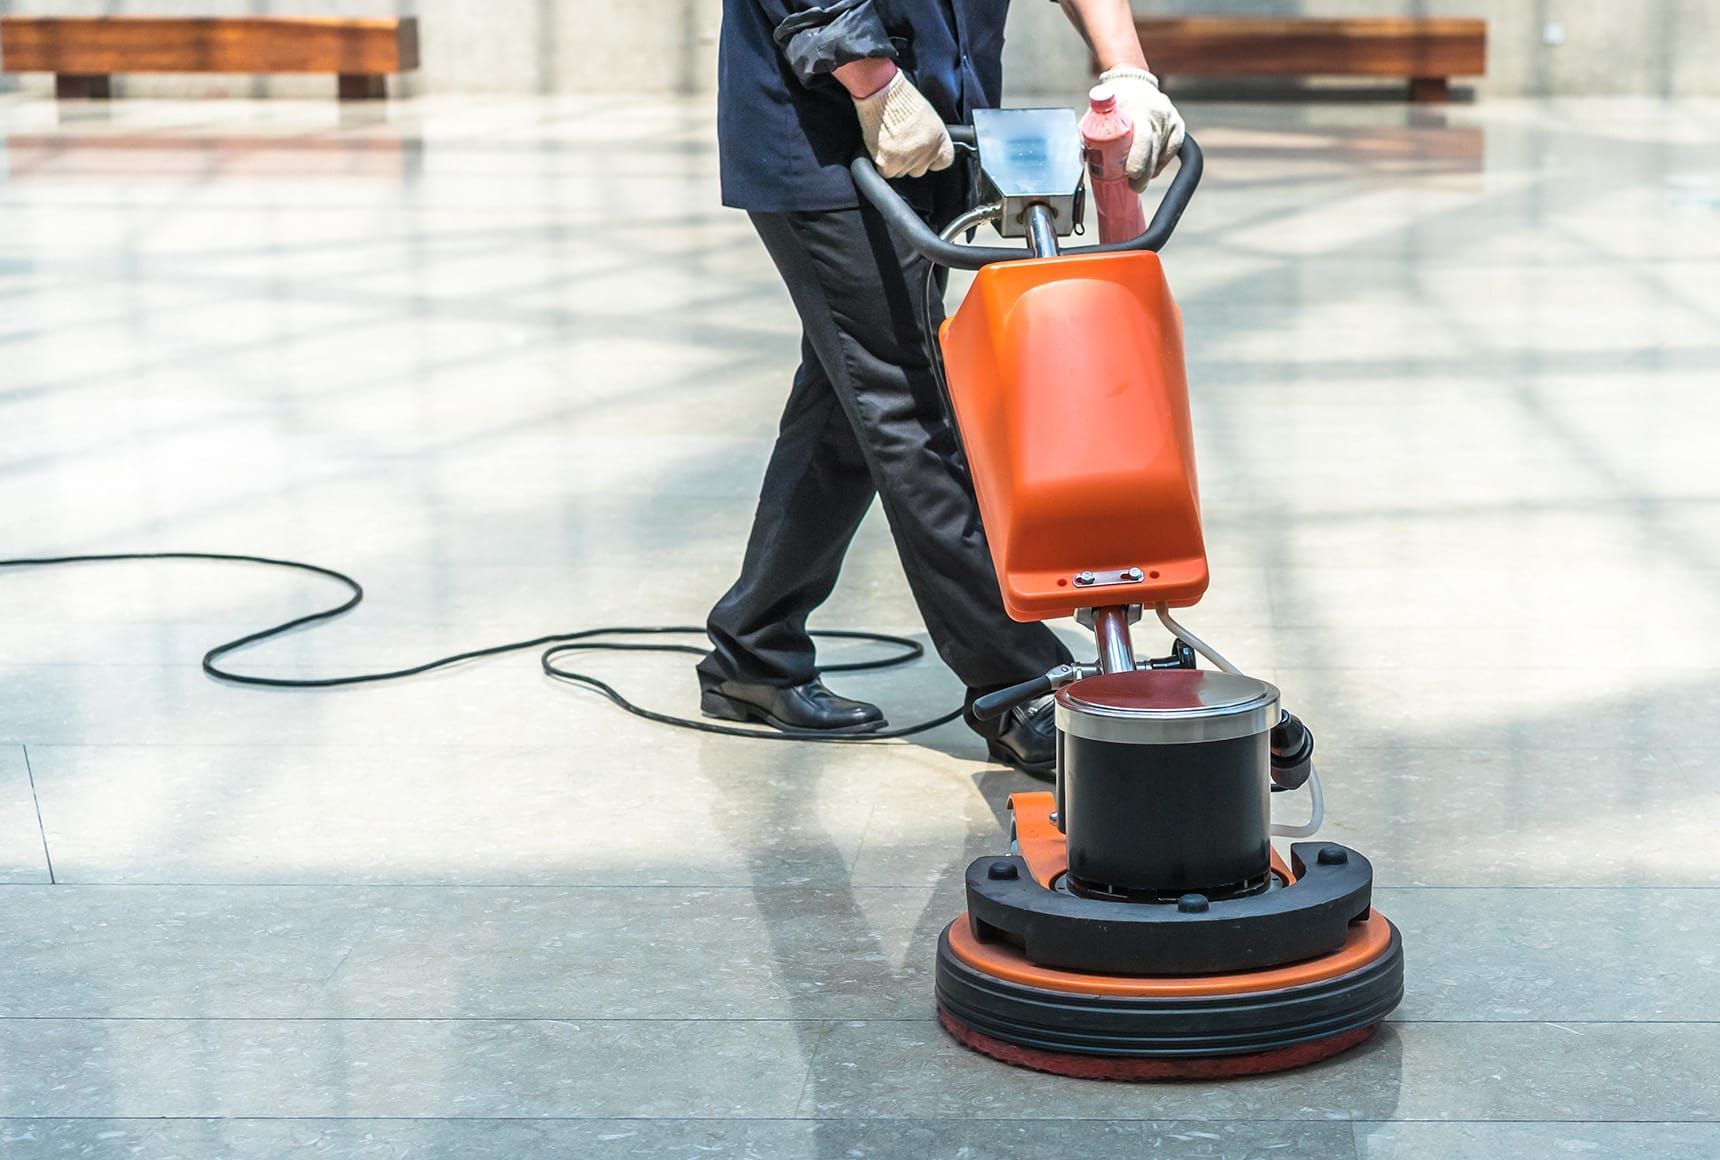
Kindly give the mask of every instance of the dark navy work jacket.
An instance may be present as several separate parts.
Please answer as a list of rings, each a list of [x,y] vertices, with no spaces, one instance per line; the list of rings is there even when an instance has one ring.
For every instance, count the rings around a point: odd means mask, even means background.
[[[859,202],[847,165],[863,143],[851,97],[830,72],[842,65],[871,57],[893,58],[949,124],[965,123],[974,109],[997,106],[1001,96],[1004,25],[1010,0],[725,0],[719,54],[719,146],[723,204],[752,211],[781,212],[851,208]]]

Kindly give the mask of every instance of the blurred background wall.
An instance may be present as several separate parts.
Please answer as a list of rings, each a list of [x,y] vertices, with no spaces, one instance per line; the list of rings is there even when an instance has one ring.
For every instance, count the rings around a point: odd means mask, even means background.
[[[405,91],[480,93],[630,91],[705,92],[715,86],[714,54],[722,0],[0,0],[0,14],[320,14],[365,15],[416,14],[422,18],[423,69]],[[1474,87],[1485,95],[1720,95],[1720,0],[1135,0],[1140,15],[1341,15],[1483,16],[1490,24],[1489,76]],[[1008,61],[1012,95],[1069,94],[1086,80],[1086,57],[1053,4],[1040,0],[1014,0]],[[333,88],[330,79],[231,79],[202,76],[122,79],[120,89],[133,95],[250,94],[321,95]],[[6,78],[5,87],[48,90],[47,77]]]

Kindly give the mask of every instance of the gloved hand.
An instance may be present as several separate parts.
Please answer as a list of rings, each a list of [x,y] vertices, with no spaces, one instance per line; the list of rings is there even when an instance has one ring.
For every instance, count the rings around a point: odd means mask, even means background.
[[[1170,100],[1159,88],[1157,78],[1147,69],[1130,66],[1116,66],[1101,73],[1100,82],[1110,85],[1115,93],[1118,107],[1134,124],[1134,138],[1127,162],[1127,170],[1133,189],[1138,193],[1144,191],[1150,179],[1158,174],[1181,147],[1186,132],[1183,119]]]
[[[879,171],[885,178],[920,177],[930,170],[944,170],[954,163],[954,147],[942,118],[903,72],[899,72],[877,93],[854,101],[861,125],[865,144]]]

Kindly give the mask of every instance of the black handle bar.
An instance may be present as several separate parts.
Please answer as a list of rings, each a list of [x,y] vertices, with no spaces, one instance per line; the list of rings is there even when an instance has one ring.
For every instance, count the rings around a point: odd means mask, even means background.
[[[878,172],[870,157],[862,153],[850,163],[857,190],[880,211],[890,228],[907,241],[914,250],[934,264],[955,269],[975,270],[996,262],[1023,260],[1032,256],[1021,249],[961,245],[941,239]],[[1202,152],[1193,137],[1186,134],[1178,154],[1179,168],[1144,233],[1127,241],[1071,248],[1060,252],[1065,255],[1159,250],[1168,241],[1200,182],[1204,164]],[[952,141],[970,146],[976,138],[972,126],[951,126]]]

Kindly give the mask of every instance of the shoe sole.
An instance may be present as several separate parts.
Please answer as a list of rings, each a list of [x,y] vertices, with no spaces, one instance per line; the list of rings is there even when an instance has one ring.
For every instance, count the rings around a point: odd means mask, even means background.
[[[991,759],[1021,772],[1036,779],[1049,782],[1055,780],[1055,757],[1039,762],[1025,762],[1005,747],[994,741],[988,740],[988,753]]]
[[[702,716],[721,721],[763,724],[783,732],[798,733],[815,733],[821,735],[862,735],[880,731],[888,725],[884,719],[857,725],[823,729],[793,725],[782,721],[757,706],[711,690],[701,692],[700,708]]]

